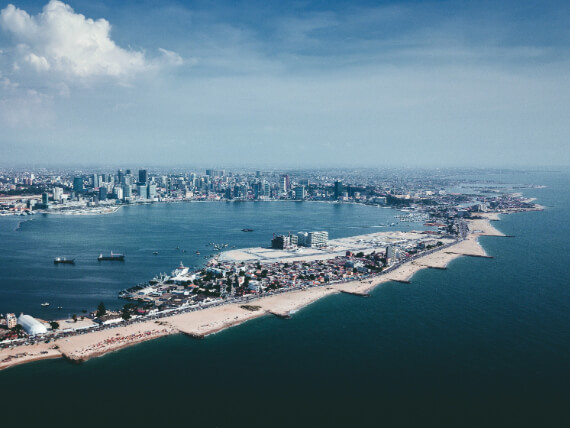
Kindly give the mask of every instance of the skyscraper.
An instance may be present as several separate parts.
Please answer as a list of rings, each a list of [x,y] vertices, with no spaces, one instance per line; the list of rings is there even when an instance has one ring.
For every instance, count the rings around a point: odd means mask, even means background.
[[[83,178],[81,177],[75,177],[73,181],[73,188],[74,192],[79,193],[83,192],[84,188],[83,187]]]
[[[342,181],[335,181],[334,186],[334,198],[335,200],[339,198],[342,195],[343,189]]]
[[[141,170],[139,170],[139,184],[144,185],[148,184],[147,183],[147,170],[143,169]]]

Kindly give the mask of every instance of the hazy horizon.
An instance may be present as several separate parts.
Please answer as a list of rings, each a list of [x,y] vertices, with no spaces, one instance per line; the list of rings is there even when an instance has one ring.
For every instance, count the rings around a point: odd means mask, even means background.
[[[45,0],[4,3],[0,10],[0,166],[150,165],[155,167],[197,165],[262,168],[415,167],[517,168],[564,167],[570,164],[569,42],[570,4],[560,1],[535,2],[517,1],[475,3],[458,1],[320,1],[271,4],[259,1],[178,1],[154,2],[66,1]]]

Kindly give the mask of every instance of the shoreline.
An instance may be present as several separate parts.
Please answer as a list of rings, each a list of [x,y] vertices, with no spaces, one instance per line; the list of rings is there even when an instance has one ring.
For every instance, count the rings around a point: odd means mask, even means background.
[[[0,370],[30,362],[46,359],[64,358],[75,363],[80,363],[139,343],[174,334],[183,334],[196,338],[201,338],[266,315],[271,315],[283,318],[290,318],[292,314],[326,296],[343,293],[367,297],[373,289],[386,282],[396,282],[407,283],[421,269],[446,269],[451,261],[463,256],[490,258],[477,239],[481,236],[507,236],[495,228],[490,222],[500,220],[497,213],[482,214],[480,219],[473,219],[468,221],[470,232],[467,238],[443,249],[403,264],[390,272],[368,280],[358,280],[303,289],[280,294],[255,298],[247,305],[235,304],[226,304],[197,311],[174,315],[155,320],[137,322],[126,325],[58,339],[49,343],[41,343],[33,345],[25,345],[0,350]]]

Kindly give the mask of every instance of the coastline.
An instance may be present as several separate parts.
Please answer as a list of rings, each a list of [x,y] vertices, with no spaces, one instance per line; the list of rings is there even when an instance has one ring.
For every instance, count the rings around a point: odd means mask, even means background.
[[[495,213],[484,213],[480,219],[468,220],[470,232],[467,238],[448,247],[403,264],[390,272],[370,280],[358,280],[293,291],[276,295],[251,299],[248,309],[239,304],[227,304],[187,313],[170,316],[153,321],[145,321],[69,337],[57,339],[53,342],[19,346],[0,350],[0,370],[14,366],[43,359],[64,358],[74,362],[81,362],[146,341],[173,334],[184,334],[197,338],[202,338],[220,331],[262,316],[271,315],[287,318],[300,309],[322,298],[333,294],[344,293],[366,296],[377,286],[386,282],[409,282],[415,273],[425,268],[445,269],[452,260],[462,256],[489,257],[478,241],[479,236],[507,236],[494,228],[490,221],[499,221],[499,215]]]

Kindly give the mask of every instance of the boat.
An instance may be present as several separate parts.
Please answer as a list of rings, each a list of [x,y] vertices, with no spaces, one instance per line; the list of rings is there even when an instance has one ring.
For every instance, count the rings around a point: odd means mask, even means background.
[[[58,306],[57,309],[60,310],[62,309],[62,306]]]
[[[98,261],[124,261],[124,254],[116,254],[112,252],[111,251],[110,256],[103,256],[102,252],[98,257]]]
[[[243,231],[241,232],[251,232],[255,231],[253,229],[245,228],[241,230]]]
[[[200,252],[198,251],[195,252],[197,253],[195,254],[200,255]]]
[[[189,272],[189,268],[184,266],[182,260],[180,263],[180,266],[175,269],[172,273],[171,276],[174,277],[185,275]]]
[[[153,254],[154,255],[158,255],[158,251],[154,251]]]
[[[75,259],[68,259],[64,257],[55,257],[54,260],[54,264],[75,264]]]
[[[50,303],[48,302],[43,302],[45,303],[41,303],[42,308],[43,307],[46,307],[50,305]]]

